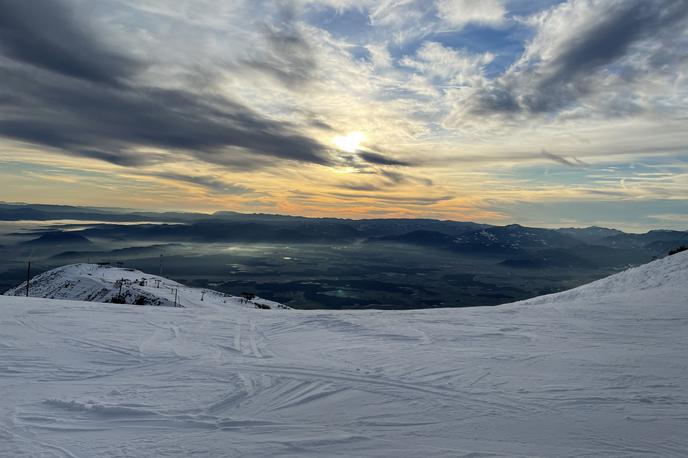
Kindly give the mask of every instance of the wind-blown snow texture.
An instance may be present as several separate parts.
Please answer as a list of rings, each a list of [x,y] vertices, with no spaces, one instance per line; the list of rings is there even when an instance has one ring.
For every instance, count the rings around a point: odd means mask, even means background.
[[[200,307],[170,308],[0,297],[0,456],[390,456],[394,457],[455,456],[685,456],[688,449],[688,251],[571,291],[499,307],[398,312],[380,311],[334,312],[275,311],[236,307]]]

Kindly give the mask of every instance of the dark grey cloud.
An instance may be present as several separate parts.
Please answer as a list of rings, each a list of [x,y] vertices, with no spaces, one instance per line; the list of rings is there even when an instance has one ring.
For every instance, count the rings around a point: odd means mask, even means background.
[[[627,192],[619,191],[606,190],[594,189],[586,189],[585,192],[589,194],[595,195],[612,197],[627,198],[628,194]]]
[[[253,59],[245,62],[248,67],[264,72],[276,78],[291,87],[298,86],[308,82],[312,79],[316,64],[310,45],[301,34],[292,29],[287,31],[267,29],[264,35],[269,45],[270,53],[260,58]]]
[[[516,90],[514,83],[510,83],[509,86],[500,81],[496,81],[477,92],[469,101],[472,113],[479,115],[498,113],[508,114],[520,112],[522,108],[517,98]]]
[[[386,194],[366,194],[339,192],[332,192],[328,194],[336,197],[354,199],[354,200],[364,198],[374,199],[379,202],[385,203],[407,205],[430,205],[445,201],[451,200],[456,197],[452,195],[443,195],[435,197],[415,197],[393,196]]]
[[[143,154],[126,151],[122,151],[114,152],[90,149],[91,150],[70,150],[71,154],[87,158],[96,159],[125,167],[134,167],[151,165],[163,162],[167,159],[165,155],[150,153]]]
[[[296,126],[265,118],[242,105],[218,94],[193,92],[189,90],[148,87],[137,83],[135,70],[142,67],[129,58],[119,56],[98,44],[97,38],[87,34],[64,3],[58,0],[39,0],[28,2],[0,0],[0,51],[8,58],[0,61],[0,135],[19,140],[59,149],[69,154],[100,159],[122,166],[144,165],[158,158],[143,157],[133,151],[143,148],[156,148],[182,152],[193,155],[202,160],[223,165],[231,165],[235,157],[245,167],[252,155],[257,157],[256,164],[262,166],[265,157],[321,164],[329,164],[328,151],[320,143],[297,132]],[[42,5],[61,24],[52,26],[43,12],[34,14]],[[59,57],[54,63],[51,57],[55,51]],[[18,6],[39,3],[39,7]]]
[[[385,170],[382,170],[378,172],[384,177],[391,183],[396,184],[400,184],[408,182],[409,180],[408,176],[404,174],[397,172]]]
[[[134,75],[141,66],[138,62],[114,51],[98,41],[97,37],[93,36],[84,24],[79,22],[72,11],[57,0],[0,0],[0,48],[10,58],[66,75],[105,84],[118,84],[122,80]]]
[[[583,167],[588,166],[588,164],[574,157],[569,158],[559,155],[545,151],[540,152],[544,157],[560,164],[572,167]]]
[[[7,94],[21,94],[21,100],[0,106],[5,114],[0,117],[0,135],[57,148],[76,154],[80,151],[111,151],[100,155],[102,159],[118,164],[115,154],[127,155],[130,149],[143,146],[186,151],[206,161],[218,163],[231,163],[232,149],[236,148],[254,153],[284,159],[322,164],[327,163],[326,152],[323,146],[313,140],[295,132],[287,125],[263,118],[243,106],[219,97],[210,97],[177,90],[137,87],[114,87],[92,85],[75,79],[63,78],[23,69],[0,68],[0,78],[5,83],[0,89],[0,100]]]
[[[627,0],[615,1],[611,0],[597,3],[598,12],[595,19],[578,30],[556,50],[551,51],[554,55],[551,59],[539,60],[539,56],[481,89],[470,100],[471,111],[476,114],[553,113],[573,104],[581,98],[598,90],[600,85],[599,72],[611,65],[620,64],[613,71],[618,77],[631,79],[641,70],[621,61],[634,52],[637,44],[651,41],[654,45],[648,47],[654,55],[648,60],[657,66],[666,64],[667,59],[677,60],[677,50],[683,47],[676,38],[686,26],[688,15],[688,3],[684,0]],[[637,110],[637,106],[628,103],[629,109]],[[681,53],[684,57],[688,54],[684,48]],[[648,72],[656,69],[647,67]]]
[[[317,67],[317,61],[314,56],[314,52],[311,45],[297,26],[293,9],[283,6],[278,12],[277,19],[274,24],[264,26],[262,36],[267,46],[267,51],[241,63],[245,67],[265,73],[275,78],[290,87],[298,87],[311,81]]]
[[[360,184],[346,183],[339,186],[340,188],[353,191],[361,191],[365,192],[380,191],[384,190],[387,186],[381,186],[376,184],[368,183]]]
[[[330,124],[320,119],[312,119],[309,121],[309,125],[316,128],[327,131],[333,131],[334,129]]]
[[[228,183],[213,177],[200,175],[187,175],[172,173],[160,172],[162,173],[149,173],[145,176],[152,176],[195,185],[205,188],[215,194],[236,195],[254,194],[254,190],[242,185],[232,183]]]
[[[668,28],[685,18],[688,13],[686,0],[654,0],[649,2],[644,0],[626,0],[612,3],[602,13],[606,17],[583,32],[583,36],[570,42],[567,48],[563,50],[551,64],[551,72],[541,83],[544,87],[553,84],[557,85],[559,81],[575,79],[577,75],[591,73],[625,55],[631,45],[641,39],[663,33]]]
[[[427,186],[432,186],[434,182],[430,179],[425,177],[419,177],[395,171],[376,169],[378,170],[360,171],[359,174],[372,176],[372,182],[362,183],[346,183],[339,185],[340,188],[352,191],[370,192],[375,191],[383,191],[405,185],[415,184],[419,184]]]
[[[388,157],[378,153],[367,151],[362,151],[357,154],[360,158],[369,163],[377,165],[396,166],[410,166],[414,165],[410,162],[400,160]]]
[[[399,172],[388,170],[379,170],[378,173],[382,176],[387,179],[389,183],[399,185],[397,184],[414,183],[421,184],[427,186],[432,186],[434,182],[430,179],[425,177],[421,177],[405,174]]]

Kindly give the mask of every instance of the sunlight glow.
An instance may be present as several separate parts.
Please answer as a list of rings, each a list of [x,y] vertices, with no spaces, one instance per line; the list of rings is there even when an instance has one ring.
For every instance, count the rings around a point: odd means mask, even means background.
[[[363,133],[359,132],[352,132],[345,136],[338,136],[334,137],[333,142],[337,147],[343,151],[350,153],[356,152],[360,147],[361,142],[363,141],[365,137]]]

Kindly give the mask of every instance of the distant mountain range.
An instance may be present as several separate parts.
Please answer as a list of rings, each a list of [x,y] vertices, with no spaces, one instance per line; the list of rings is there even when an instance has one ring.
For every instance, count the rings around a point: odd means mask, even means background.
[[[56,246],[90,245],[91,243],[89,239],[73,232],[61,231],[45,232],[37,238],[23,242],[21,244],[28,246],[39,246],[43,245]]]
[[[503,267],[523,269],[540,269],[550,267],[575,268],[613,267],[618,268],[648,261],[688,242],[688,231],[653,230],[643,234],[632,234],[613,229],[599,227],[551,229],[527,227],[516,224],[503,226],[428,219],[374,219],[360,220],[329,218],[312,218],[262,214],[243,214],[231,212],[218,212],[213,214],[136,212],[127,210],[45,205],[11,204],[0,204],[0,220],[49,219],[59,220],[72,219],[89,223],[34,232],[37,238],[23,242],[28,245],[72,246],[66,253],[77,255],[81,252],[88,254],[90,241],[139,241],[158,244],[173,243],[258,243],[329,244],[357,242],[371,244],[397,244],[421,247],[466,255],[495,258]],[[54,252],[54,256],[69,258],[65,253]]]

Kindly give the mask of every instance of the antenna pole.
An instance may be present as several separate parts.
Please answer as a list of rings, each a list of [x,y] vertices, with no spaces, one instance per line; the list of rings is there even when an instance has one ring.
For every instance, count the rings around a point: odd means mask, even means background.
[[[27,276],[26,295],[26,297],[29,297],[29,287],[30,279],[31,263],[32,262],[28,261]]]

